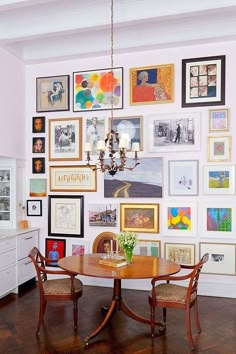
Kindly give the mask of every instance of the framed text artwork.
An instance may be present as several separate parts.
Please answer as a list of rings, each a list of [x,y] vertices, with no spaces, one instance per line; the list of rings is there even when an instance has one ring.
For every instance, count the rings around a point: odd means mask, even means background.
[[[172,152],[181,151],[185,152],[192,151],[200,151],[201,135],[201,112],[196,112],[192,113],[157,114],[154,114],[147,116],[148,132],[148,152]]]
[[[230,161],[231,159],[231,136],[209,136],[208,139],[208,161],[211,162],[217,162],[224,161],[222,162]]]
[[[207,194],[216,194],[214,195],[220,194],[224,195],[229,194],[234,194],[235,192],[235,165],[213,165],[215,166],[210,165],[209,166],[205,166],[203,167],[204,179],[204,193]]]
[[[182,107],[210,106],[211,105],[225,105],[225,54],[220,56],[204,57],[198,58],[182,59]]]
[[[120,203],[120,230],[124,231],[128,231],[148,233],[159,233],[159,204],[126,204]]]
[[[76,160],[78,161],[82,160],[82,118],[66,118],[62,119],[49,119],[49,161],[72,161]]]
[[[75,195],[67,196],[55,196],[50,195],[48,198],[48,235],[53,236],[71,237],[75,237],[84,238],[84,196],[73,196]]]
[[[118,67],[114,68],[92,70],[75,72],[73,74],[73,112],[84,111],[88,111],[114,109],[123,109],[123,67]]]
[[[144,67],[130,68],[130,104],[133,105],[147,104],[166,103],[170,103],[174,101],[174,64],[166,64],[162,65]]]
[[[229,109],[217,109],[213,110],[209,110],[209,132],[224,132],[229,131]]]
[[[68,111],[70,102],[69,97],[69,75],[63,75],[59,76],[40,77],[36,78],[36,112],[47,112],[64,111]]]
[[[172,261],[185,265],[194,265],[195,263],[195,244],[172,243],[171,243],[165,243],[164,246],[165,258]]]
[[[198,183],[199,185],[198,176],[198,167],[199,163],[198,160],[171,160],[168,162],[169,166],[168,172],[169,188],[169,195],[198,195]]]
[[[50,182],[50,191],[59,192],[57,191],[72,192],[97,192],[97,171],[92,169],[93,166],[82,165],[72,166],[67,165],[65,166],[49,166]]]

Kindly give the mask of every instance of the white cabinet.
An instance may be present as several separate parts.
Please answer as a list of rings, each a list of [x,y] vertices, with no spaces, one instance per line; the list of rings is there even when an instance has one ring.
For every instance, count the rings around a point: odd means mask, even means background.
[[[17,267],[16,263],[17,259],[16,254],[16,237],[12,237],[8,238],[5,238],[1,240],[0,241],[0,297],[1,297],[12,291],[16,288],[17,284],[17,280],[16,271]]]
[[[0,167],[0,225],[3,227],[7,226],[11,224],[12,217],[11,212],[11,181],[12,175],[11,168],[4,167]]]

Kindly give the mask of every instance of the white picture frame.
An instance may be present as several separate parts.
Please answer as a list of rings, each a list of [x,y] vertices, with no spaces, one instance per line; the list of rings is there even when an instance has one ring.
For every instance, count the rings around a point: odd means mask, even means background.
[[[67,239],[66,244],[66,255],[69,256],[81,255],[90,253],[90,242],[87,240],[83,239],[79,239],[73,238],[75,239]]]
[[[185,196],[190,195],[188,196],[198,195],[199,191],[199,180],[198,176],[199,170],[199,160],[168,160],[168,180],[169,182],[168,187],[168,192],[170,196]]]
[[[211,165],[207,166],[203,166],[203,178],[204,194],[224,195],[229,194],[235,194],[235,165]]]

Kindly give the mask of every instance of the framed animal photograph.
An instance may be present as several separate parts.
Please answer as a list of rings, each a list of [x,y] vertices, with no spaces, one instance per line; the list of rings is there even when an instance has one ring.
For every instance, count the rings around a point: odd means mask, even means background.
[[[174,64],[163,64],[165,65],[160,65],[144,67],[130,68],[130,105],[150,104],[165,103],[170,103],[174,102]]]
[[[225,105],[225,55],[219,55],[221,56],[202,57],[198,58],[182,59],[182,107],[194,107],[216,105]]]
[[[169,160],[168,165],[169,194],[170,196],[183,195],[198,195],[198,191],[199,179],[198,177],[199,173],[199,160]]]
[[[231,194],[235,194],[235,165],[211,165],[207,166],[203,166],[203,170],[204,178],[203,180],[204,184],[204,193],[207,194],[224,195]]]

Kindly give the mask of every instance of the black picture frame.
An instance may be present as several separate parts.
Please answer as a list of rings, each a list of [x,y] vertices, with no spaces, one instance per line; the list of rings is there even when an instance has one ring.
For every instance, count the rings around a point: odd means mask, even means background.
[[[36,158],[32,158],[32,173],[35,174],[44,174],[45,172],[45,158],[43,157],[34,157]]]
[[[48,235],[51,236],[73,237],[84,238],[84,196],[78,195],[48,195]]]
[[[27,216],[42,216],[42,200],[27,200]]]
[[[33,117],[32,118],[32,133],[45,133],[45,116],[35,116]]]
[[[225,55],[220,55],[218,56],[202,57],[198,58],[182,59],[182,107],[197,107],[204,106],[225,105],[225,72],[226,62]]]

